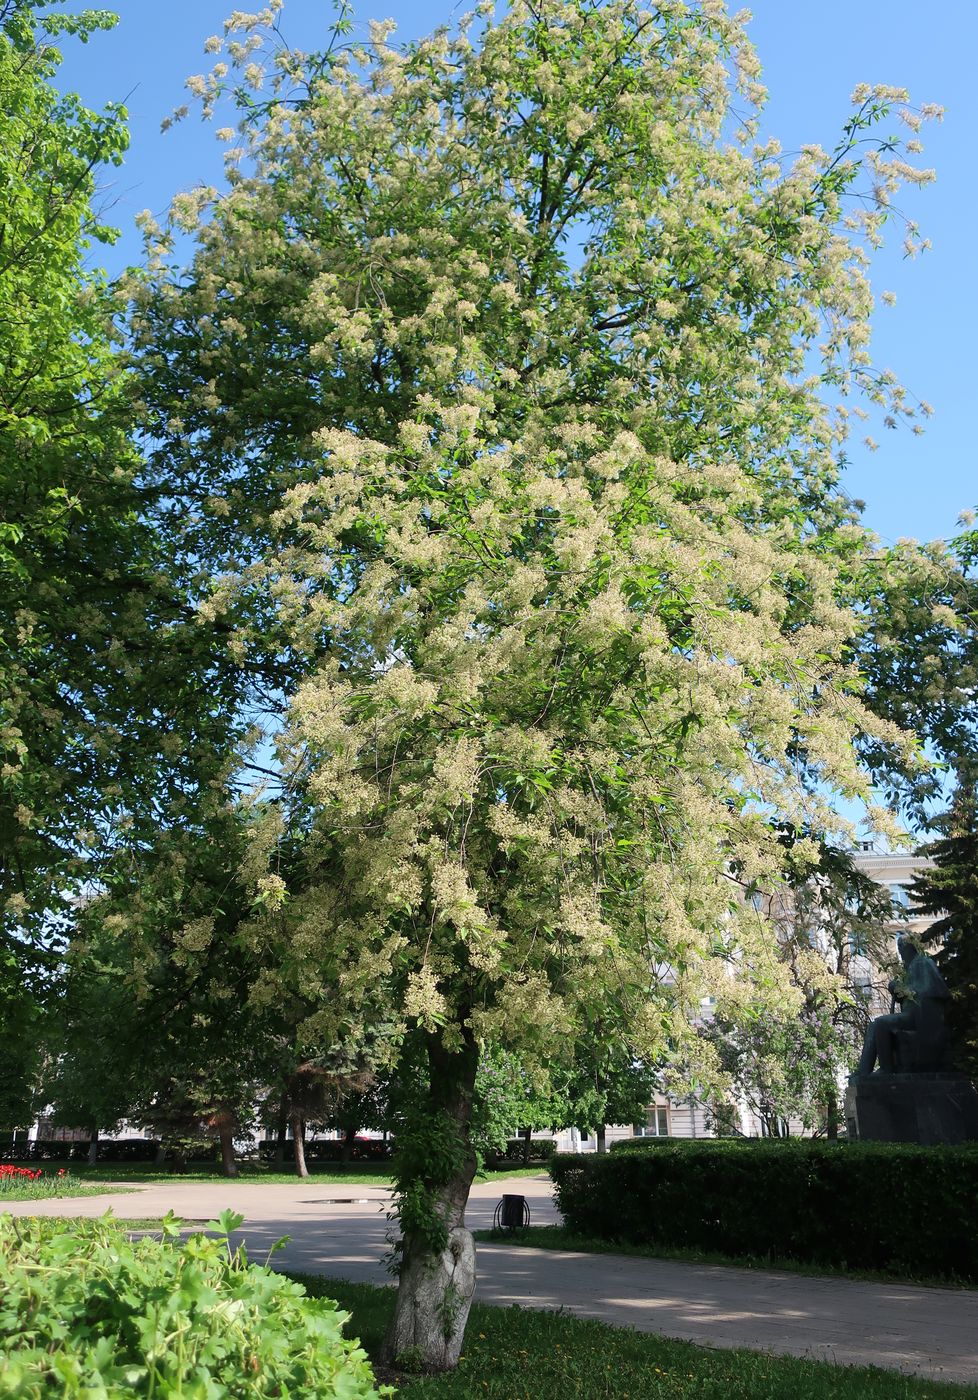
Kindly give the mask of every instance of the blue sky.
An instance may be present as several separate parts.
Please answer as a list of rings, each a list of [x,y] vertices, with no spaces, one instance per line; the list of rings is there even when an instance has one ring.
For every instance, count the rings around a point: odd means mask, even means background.
[[[978,0],[948,0],[932,9],[914,0],[754,0],[751,31],[771,94],[764,125],[790,151],[809,141],[832,147],[849,110],[848,95],[858,82],[883,82],[909,87],[914,103],[937,101],[947,108],[943,125],[926,127],[923,163],[937,167],[938,183],[922,191],[909,191],[902,207],[932,240],[934,249],[913,263],[903,260],[897,228],[873,275],[874,286],[897,293],[895,308],[879,307],[874,345],[878,364],[893,369],[912,392],[937,410],[923,437],[871,427],[881,447],[873,454],[855,437],[846,485],[850,494],[866,501],[866,520],[887,541],[903,536],[927,539],[954,533],[958,512],[978,506],[978,476],[970,405],[976,402],[974,341],[978,318],[974,246],[976,229],[973,66],[978,44]],[[83,46],[68,43],[60,81],[95,107],[115,98],[128,102],[133,142],[124,168],[110,173],[106,197],[124,238],[104,260],[113,270],[140,255],[132,217],[144,207],[160,213],[177,190],[220,180],[220,151],[212,129],[193,118],[161,135],[160,122],[183,98],[183,80],[209,66],[201,50],[206,36],[219,31],[232,5],[226,0],[104,0],[121,16],[118,29]],[[420,35],[452,15],[452,7],[409,0],[372,0],[357,8],[358,19],[393,17],[403,38]],[[291,43],[313,48],[334,15],[331,0],[286,0],[282,24]]]

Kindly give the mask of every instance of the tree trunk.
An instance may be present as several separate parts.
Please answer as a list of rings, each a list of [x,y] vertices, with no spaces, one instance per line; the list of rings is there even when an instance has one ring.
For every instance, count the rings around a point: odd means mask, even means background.
[[[606,1129],[606,1125],[602,1123],[596,1129],[596,1150],[598,1154],[604,1154],[607,1152]]]
[[[87,1158],[88,1164],[93,1166],[96,1165],[98,1157],[98,1148],[99,1130],[97,1124],[91,1128],[91,1135]]]
[[[837,1095],[833,1092],[828,1094],[826,1104],[826,1136],[829,1141],[837,1141],[839,1126],[838,1102]]]
[[[280,1168],[284,1167],[288,1123],[289,1119],[287,1098],[284,1093],[280,1099],[279,1109],[276,1128],[276,1148],[274,1160],[275,1167]]]
[[[427,1038],[430,1079],[428,1106],[433,1131],[445,1132],[447,1118],[458,1133],[460,1150],[455,1169],[448,1177],[421,1175],[413,1180],[401,1177],[401,1191],[415,1187],[425,1194],[430,1209],[444,1228],[443,1247],[437,1247],[419,1231],[405,1231],[401,1244],[398,1290],[394,1313],[384,1343],[384,1358],[391,1364],[414,1370],[437,1372],[454,1369],[459,1360],[475,1285],[475,1244],[464,1224],[465,1208],[478,1159],[468,1137],[479,1049],[466,1029],[461,1049],[446,1051],[438,1035]]]
[[[357,1125],[345,1128],[341,1157],[342,1163],[345,1167],[350,1164],[352,1159],[352,1151],[355,1141],[357,1133]]]
[[[304,1142],[305,1123],[301,1114],[293,1114],[290,1121],[292,1125],[295,1167],[297,1176],[301,1178],[307,1178],[309,1174],[305,1159]]]
[[[166,1144],[164,1139],[161,1139],[158,1145],[154,1165],[160,1169],[165,1165],[166,1155]]]
[[[522,1162],[524,1166],[528,1166],[529,1160],[530,1149],[532,1130],[531,1126],[519,1129],[519,1136],[523,1139],[522,1154]]]
[[[233,1140],[233,1124],[231,1112],[223,1109],[217,1116],[217,1122],[220,1144],[222,1164],[222,1175],[230,1178],[237,1177],[238,1171]]]

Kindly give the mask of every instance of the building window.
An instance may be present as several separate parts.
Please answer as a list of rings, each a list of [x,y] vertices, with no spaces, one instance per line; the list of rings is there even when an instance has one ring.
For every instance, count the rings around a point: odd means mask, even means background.
[[[848,933],[847,940],[850,953],[854,956],[859,957],[866,957],[868,954],[868,946],[865,928],[853,928]]]
[[[891,897],[896,908],[905,911],[909,910],[910,904],[909,896],[906,886],[897,882],[888,886]]]
[[[645,1124],[637,1124],[633,1126],[633,1132],[635,1137],[652,1137],[669,1136],[669,1107],[651,1107],[647,1112]]]

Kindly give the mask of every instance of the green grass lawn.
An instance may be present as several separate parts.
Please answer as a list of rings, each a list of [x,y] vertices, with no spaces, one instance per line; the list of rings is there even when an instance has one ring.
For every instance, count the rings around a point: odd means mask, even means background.
[[[160,1168],[151,1163],[101,1163],[95,1166],[72,1162],[66,1169],[71,1180],[82,1189],[63,1194],[89,1195],[98,1193],[100,1182],[131,1182],[145,1184],[191,1182],[229,1183],[217,1168],[194,1163],[188,1170],[178,1172]],[[318,1164],[310,1167],[310,1181],[385,1187],[393,1184],[388,1164],[357,1163],[347,1168],[339,1164]],[[294,1184],[298,1179],[294,1172],[278,1170],[264,1163],[241,1163],[237,1180],[253,1184]],[[545,1176],[543,1169],[532,1164],[529,1168],[487,1172],[476,1181],[502,1181],[516,1177]],[[44,1165],[44,1180],[56,1180],[58,1164]],[[59,1194],[52,1190],[42,1194]]]
[[[472,1308],[462,1363],[454,1374],[424,1378],[379,1376],[398,1385],[398,1400],[647,1400],[829,1400],[843,1395],[847,1400],[947,1400],[963,1396],[978,1400],[978,1388],[912,1379],[876,1368],[841,1368],[829,1364],[743,1351],[714,1350],[562,1314],[475,1304]],[[312,1295],[334,1298],[353,1315],[346,1332],[359,1337],[368,1354],[376,1355],[393,1301],[393,1289],[303,1275],[298,1277]]]
[[[976,1284],[952,1276],[911,1276],[882,1271],[852,1270],[826,1265],[805,1263],[786,1257],[736,1256],[722,1253],[614,1242],[580,1236],[560,1226],[531,1226],[522,1230],[507,1232],[488,1230],[474,1231],[474,1238],[481,1243],[509,1244],[535,1248],[590,1253],[613,1254],[752,1269],[780,1271],[815,1277],[840,1277],[893,1284],[899,1282],[922,1286],[975,1290]]]
[[[83,1180],[75,1179],[74,1174],[59,1177],[56,1172],[45,1171],[42,1176],[32,1181],[25,1178],[0,1178],[0,1213],[8,1203],[57,1198],[88,1197],[105,1193],[118,1194],[130,1194],[124,1186],[108,1187]]]

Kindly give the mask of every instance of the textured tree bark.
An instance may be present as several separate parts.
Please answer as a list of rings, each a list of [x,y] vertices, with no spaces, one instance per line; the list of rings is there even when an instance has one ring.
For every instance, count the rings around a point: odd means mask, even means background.
[[[98,1157],[98,1148],[99,1130],[96,1124],[91,1129],[91,1134],[89,1147],[87,1157],[88,1164],[93,1166],[96,1165]]]
[[[221,1150],[222,1166],[222,1174],[226,1177],[237,1177],[238,1171],[233,1140],[233,1125],[231,1113],[223,1109],[217,1116],[217,1123]]]
[[[603,1154],[607,1153],[606,1125],[603,1123],[596,1128],[596,1149],[598,1154]]]
[[[352,1151],[356,1139],[358,1128],[354,1126],[345,1129],[342,1143],[341,1160],[344,1165],[349,1165],[352,1160]]]
[[[292,1114],[291,1121],[293,1133],[294,1155],[296,1173],[299,1178],[307,1178],[309,1174],[305,1159],[304,1142],[304,1120],[301,1114]]]
[[[436,1035],[429,1038],[428,1049],[430,1076],[429,1104],[433,1123],[438,1115],[448,1115],[459,1134],[462,1147],[460,1166],[448,1181],[426,1178],[421,1181],[447,1231],[447,1243],[438,1251],[420,1234],[404,1232],[397,1299],[384,1346],[385,1359],[391,1364],[432,1372],[451,1370],[458,1364],[476,1280],[476,1258],[474,1240],[464,1224],[465,1209],[477,1162],[469,1137],[478,1048],[467,1031],[462,1050],[447,1053]]]
[[[275,1165],[280,1168],[284,1166],[287,1140],[288,1112],[287,1096],[283,1094],[280,1100],[276,1129],[276,1147],[274,1161]]]

